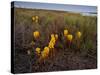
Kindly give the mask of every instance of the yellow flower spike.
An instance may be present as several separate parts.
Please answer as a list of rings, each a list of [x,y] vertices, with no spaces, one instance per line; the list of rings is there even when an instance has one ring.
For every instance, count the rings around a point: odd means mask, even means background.
[[[54,34],[51,34],[51,38],[55,37],[54,36]]]
[[[56,34],[56,38],[54,34],[51,34],[51,39],[48,46],[50,48],[54,48],[54,47],[56,40],[57,36]]]
[[[50,48],[52,48],[52,42],[50,42],[48,46]]]
[[[67,35],[67,39],[71,42],[73,38],[73,35],[69,34]]]
[[[64,36],[67,36],[68,32],[68,30],[66,28],[64,31]]]
[[[32,20],[35,21],[35,17],[33,15]]]
[[[55,43],[55,38],[51,38],[51,42]]]
[[[37,46],[36,51],[37,55],[40,55],[41,51],[42,50],[38,47]]]
[[[80,40],[79,40],[81,37],[82,34],[79,30],[76,34],[77,38],[77,47],[80,48]]]
[[[54,38],[52,38],[50,42],[51,45],[55,45],[55,41],[56,42]]]
[[[39,17],[37,16],[34,17],[36,18],[35,22],[38,23]]]
[[[34,39],[35,38],[39,38],[40,34],[39,31],[37,31],[33,32]]]
[[[81,33],[79,30],[77,33],[77,37],[80,38],[82,34]]]
[[[55,34],[55,38],[57,41],[58,38],[58,34]]]
[[[48,47],[50,48],[54,48],[54,43],[52,42],[50,42]]]
[[[49,47],[44,47],[44,49],[41,54],[42,54],[42,58],[44,58],[48,57],[49,53]]]
[[[40,17],[36,16],[36,20],[40,19],[38,18]]]
[[[49,48],[48,47],[44,47],[44,52],[45,50],[48,55],[49,52]]]

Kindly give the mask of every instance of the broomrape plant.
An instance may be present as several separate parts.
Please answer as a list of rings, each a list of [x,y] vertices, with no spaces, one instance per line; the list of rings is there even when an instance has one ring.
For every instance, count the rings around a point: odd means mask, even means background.
[[[38,46],[36,49],[36,53],[39,57],[41,53],[41,50]]]
[[[33,37],[36,39],[40,37],[40,32],[39,31],[35,31],[34,33],[33,31]]]
[[[39,21],[39,17],[37,16],[33,16],[32,18],[33,22],[38,23]]]
[[[49,53],[49,47],[44,47],[44,49],[41,53],[41,57],[42,59],[46,59],[48,57]]]
[[[77,33],[77,37],[80,39],[82,34],[79,30]]]
[[[82,34],[79,30],[76,34],[77,38],[77,46],[79,49],[80,45],[80,40],[79,39],[81,38]]]
[[[69,48],[70,48],[72,42],[73,36],[72,34],[68,34],[67,37]]]
[[[66,28],[64,31],[64,36],[66,37],[68,33],[68,30]]]

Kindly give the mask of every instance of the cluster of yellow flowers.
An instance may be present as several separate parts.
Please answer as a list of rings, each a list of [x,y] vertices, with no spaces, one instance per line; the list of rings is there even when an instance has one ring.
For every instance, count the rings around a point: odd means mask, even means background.
[[[49,53],[49,47],[44,47],[44,50],[42,52],[41,50],[38,46],[35,50],[37,55],[43,58],[44,58],[48,57]],[[36,39],[40,37],[40,32],[38,31],[34,31],[33,33],[33,37]]]
[[[67,39],[67,40],[71,42],[73,38],[73,35],[69,34],[68,35],[68,30],[66,28],[64,31],[64,35]]]
[[[36,53],[39,57],[40,55],[40,58],[44,59],[48,57],[49,53],[49,47],[44,47],[43,51],[41,51],[41,50],[38,46],[36,49]]]
[[[73,35],[68,33],[68,30],[66,28],[64,31],[64,35],[67,39],[67,40],[71,42],[73,38]],[[80,38],[82,34],[79,30],[76,34],[77,37]]]
[[[58,34],[51,34],[51,38],[49,43],[47,47],[46,45],[42,51],[41,50],[38,46],[36,49],[36,53],[39,57],[40,55],[40,58],[45,59],[47,58],[50,52],[50,50],[54,49],[54,47],[58,38]],[[68,33],[68,31],[69,30],[65,29],[63,35],[64,33],[64,37],[71,43],[73,39],[73,35]],[[35,31],[34,33],[33,31],[33,35],[35,39],[39,38],[40,36],[40,32],[39,31]],[[82,34],[79,30],[76,34],[77,38],[80,38]]]
[[[49,56],[50,52],[52,54],[53,51],[57,40],[58,38],[58,34],[51,34],[51,36],[50,40],[47,47],[46,45],[42,51],[41,48],[38,47],[35,49],[36,53],[40,58],[45,59]],[[63,34],[65,38],[70,44],[70,46],[73,39],[73,35],[69,33],[69,32],[66,28],[63,32]],[[38,39],[40,36],[40,32],[37,30],[33,32],[33,35],[34,39]],[[33,16],[32,19],[33,22],[38,23],[39,21],[39,16]],[[76,36],[79,40],[81,37],[82,33],[79,31],[77,31],[75,38]],[[30,43],[33,45],[36,43],[34,42]],[[30,54],[30,52],[28,49],[28,54]]]
[[[34,16],[32,17],[33,23],[35,21],[37,24],[39,20],[39,17],[38,16]]]
[[[39,58],[46,59],[47,58],[50,52],[50,49],[54,48],[55,43],[58,38],[58,35],[56,34],[51,34],[51,39],[48,46],[44,47],[44,48],[42,52],[41,50],[38,46],[35,50],[36,50],[36,54],[39,56],[41,57]],[[39,37],[40,33],[38,31],[35,31],[34,33],[33,31],[34,37],[35,38]]]

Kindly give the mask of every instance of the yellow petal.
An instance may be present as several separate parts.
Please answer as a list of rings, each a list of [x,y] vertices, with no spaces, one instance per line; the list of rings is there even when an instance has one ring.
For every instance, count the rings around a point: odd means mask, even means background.
[[[69,41],[72,41],[73,37],[73,35],[69,34],[68,33],[67,38]]]
[[[39,31],[37,31],[33,32],[33,34],[34,38],[38,38],[40,35]]]
[[[82,34],[81,33],[79,30],[77,33],[77,37],[80,38]]]
[[[37,54],[40,54],[41,52],[39,47],[37,47],[36,50]]]
[[[68,30],[66,28],[64,31],[64,36],[67,36],[68,32]]]

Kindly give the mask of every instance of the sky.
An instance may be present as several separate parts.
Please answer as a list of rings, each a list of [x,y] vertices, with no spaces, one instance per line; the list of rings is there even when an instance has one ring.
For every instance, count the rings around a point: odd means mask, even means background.
[[[86,12],[95,13],[93,12],[97,13],[97,7],[95,6],[88,6],[78,5],[74,5],[60,4],[47,3],[43,3],[31,2],[27,2],[15,1],[14,4],[15,7],[28,8],[36,9],[40,9],[53,10],[57,10],[61,11],[59,10],[64,11],[77,12]]]

